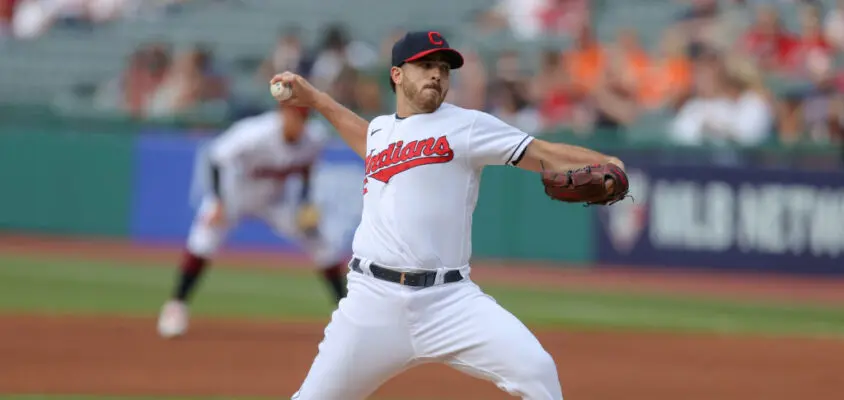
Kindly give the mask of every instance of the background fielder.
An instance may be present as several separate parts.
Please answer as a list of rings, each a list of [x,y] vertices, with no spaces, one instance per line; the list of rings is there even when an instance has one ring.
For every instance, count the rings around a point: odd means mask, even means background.
[[[203,192],[200,204],[190,232],[172,297],[162,308],[158,323],[159,334],[166,337],[184,334],[188,325],[188,312],[187,305],[192,293],[210,260],[224,242],[229,231],[243,218],[257,218],[267,223],[280,235],[296,240],[305,248],[330,288],[337,302],[345,295],[345,249],[326,238],[319,228],[320,212],[314,204],[311,179],[313,167],[328,138],[325,125],[315,120],[308,120],[309,112],[307,108],[280,105],[278,109],[238,121],[199,154],[195,175],[203,183],[202,174],[207,171],[207,188]]]

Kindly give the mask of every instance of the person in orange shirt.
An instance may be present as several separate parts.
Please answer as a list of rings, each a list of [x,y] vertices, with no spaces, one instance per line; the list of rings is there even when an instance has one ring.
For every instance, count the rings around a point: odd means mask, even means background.
[[[638,33],[634,28],[623,28],[618,33],[616,41],[616,50],[624,65],[630,75],[636,86],[643,86],[652,63],[651,57],[641,44]]]
[[[576,39],[576,43],[573,49],[564,53],[563,58],[566,68],[569,72],[573,82],[578,86],[578,90],[584,94],[592,93],[598,85],[604,70],[606,59],[604,50],[595,36],[591,26],[588,22],[579,28]]]
[[[639,100],[644,107],[650,109],[656,109],[664,107],[671,107],[690,90],[692,79],[692,65],[685,52],[685,42],[683,37],[669,30],[662,37],[660,53],[652,59],[642,80],[638,94]]]

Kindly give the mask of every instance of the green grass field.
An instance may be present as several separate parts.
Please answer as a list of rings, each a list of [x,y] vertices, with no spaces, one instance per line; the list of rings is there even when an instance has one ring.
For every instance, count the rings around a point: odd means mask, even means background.
[[[844,307],[830,307],[727,301],[711,299],[561,290],[540,290],[522,287],[485,285],[481,282],[482,287],[505,307],[532,326],[589,329],[679,330],[700,332],[844,336]],[[171,289],[174,269],[140,265],[117,265],[100,262],[67,261],[61,263],[29,257],[8,257],[0,259],[0,313],[44,313],[154,315]],[[327,292],[315,275],[304,271],[270,271],[215,268],[207,275],[195,297],[192,312],[197,316],[260,319],[324,320],[330,312]]]
[[[801,306],[770,303],[728,301],[700,298],[562,290],[539,290],[526,287],[486,285],[480,281],[482,287],[527,324],[537,328],[565,327],[569,329],[654,330],[747,334],[844,337],[844,307]],[[73,260],[60,261],[40,259],[34,256],[0,256],[0,314],[99,314],[145,316],[154,316],[170,291],[175,273],[173,269],[152,265],[133,265]],[[215,268],[207,275],[194,299],[192,311],[195,316],[256,319],[325,321],[331,310],[328,293],[314,274],[307,271],[276,271]],[[28,400],[47,399],[86,400],[108,400],[116,397],[59,396],[0,396],[0,399]],[[120,397],[124,399],[151,399],[147,397]]]

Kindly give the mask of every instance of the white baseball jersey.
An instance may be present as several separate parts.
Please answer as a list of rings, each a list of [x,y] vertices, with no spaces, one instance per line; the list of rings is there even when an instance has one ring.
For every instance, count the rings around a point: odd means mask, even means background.
[[[211,144],[208,157],[223,169],[224,174],[235,174],[224,180],[224,198],[226,202],[236,202],[238,207],[245,209],[260,209],[276,201],[282,195],[287,175],[315,162],[329,137],[325,125],[315,120],[307,122],[300,140],[295,143],[287,143],[282,136],[283,116],[277,111],[273,110],[257,116],[246,118],[234,124]]]
[[[355,255],[386,266],[424,269],[459,268],[468,265],[471,254],[472,215],[477,201],[481,172],[485,165],[513,165],[521,159],[532,137],[489,114],[444,103],[437,111],[401,119],[394,115],[380,116],[371,121],[367,135],[362,219],[354,237],[353,248]]]
[[[316,357],[304,381],[292,398],[298,400],[362,400],[370,397],[383,382],[410,367],[430,362],[444,363],[472,376],[488,380],[511,395],[533,400],[563,400],[554,359],[541,345],[529,329],[469,279],[472,217],[478,193],[481,172],[484,166],[516,164],[532,140],[530,136],[486,113],[443,104],[436,112],[399,119],[394,115],[378,117],[371,122],[368,131],[362,218],[355,235],[353,251],[361,260],[358,271],[349,273],[349,294],[334,312]],[[436,270],[441,278],[446,270],[457,271],[466,279],[425,289],[379,279],[372,270],[373,262],[385,267],[411,271],[415,269]]]

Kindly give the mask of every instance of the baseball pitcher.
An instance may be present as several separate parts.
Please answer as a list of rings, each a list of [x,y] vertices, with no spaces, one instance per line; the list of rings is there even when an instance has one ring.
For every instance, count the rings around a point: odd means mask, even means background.
[[[309,109],[280,104],[278,109],[239,121],[210,143],[205,152],[201,152],[197,168],[208,173],[209,187],[202,199],[188,237],[185,251],[180,266],[178,278],[172,297],[162,308],[158,323],[159,333],[166,338],[184,334],[188,326],[188,313],[187,304],[193,291],[210,260],[223,243],[228,232],[243,218],[257,218],[269,224],[278,234],[298,240],[308,252],[338,301],[346,294],[344,249],[327,239],[319,229],[320,211],[313,203],[311,185],[311,171],[328,137],[325,126],[317,121],[308,119]],[[299,193],[287,193],[288,183],[295,177],[299,182]]]
[[[396,93],[396,113],[365,121],[296,74],[286,72],[273,78],[271,86],[280,82],[291,90],[281,102],[314,108],[335,126],[349,146],[365,160],[362,219],[356,232],[348,275],[348,295],[334,312],[311,368],[293,400],[357,400],[366,398],[391,377],[413,366],[433,362],[445,363],[460,371],[491,381],[508,393],[529,400],[561,400],[563,396],[554,361],[526,326],[473,283],[470,276],[472,214],[477,200],[481,171],[488,165],[509,165],[540,173],[542,188],[552,199],[606,206],[625,197],[629,188],[622,161],[585,148],[536,139],[489,114],[444,103],[452,72],[463,65],[463,58],[438,31],[410,32],[393,45],[390,81]]]

